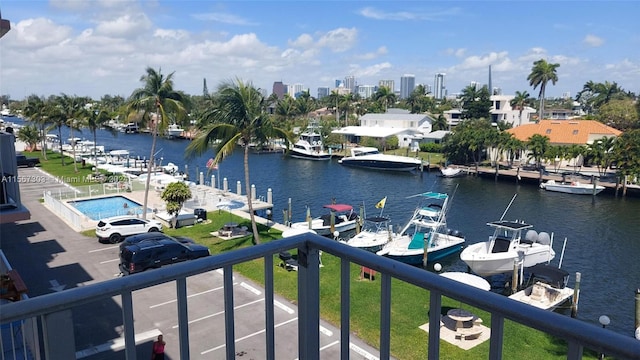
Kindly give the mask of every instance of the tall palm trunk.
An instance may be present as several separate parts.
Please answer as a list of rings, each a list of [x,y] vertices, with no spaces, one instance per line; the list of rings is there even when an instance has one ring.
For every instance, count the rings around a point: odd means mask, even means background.
[[[62,165],[63,166],[65,166],[65,157],[63,153],[62,143],[61,126],[58,126],[59,134],[59,148],[61,157]]]
[[[540,101],[539,118],[538,122],[539,121],[543,120],[544,110],[544,103],[545,87],[545,83],[541,84]]]
[[[145,185],[145,190],[144,197],[142,218],[146,220],[147,209],[151,175],[153,164],[153,159],[155,151],[157,135],[157,131],[161,116],[160,113],[160,108],[161,107],[157,106],[156,122],[154,124],[152,135],[152,140],[151,151],[149,161],[147,165],[147,177]]]
[[[70,128],[70,135],[72,143],[72,152],[74,168],[74,172],[77,173],[78,171],[76,159],[76,142],[74,136],[73,128],[73,124],[70,125],[72,125]]]
[[[96,129],[94,126],[93,131],[93,135],[94,151],[93,149],[94,155],[94,162],[93,166],[96,170],[95,171],[97,172],[98,161],[97,158],[97,146],[96,142],[97,138],[96,133]]]
[[[260,240],[254,213],[253,209],[251,189],[249,174],[249,146],[244,146],[244,160],[245,190],[247,194],[247,201],[251,222],[253,234],[253,244],[255,245],[260,244]]]
[[[41,128],[40,132],[42,137],[41,140],[41,149],[42,155],[44,160],[47,160],[46,149],[46,137],[44,124],[42,124],[40,128]]]

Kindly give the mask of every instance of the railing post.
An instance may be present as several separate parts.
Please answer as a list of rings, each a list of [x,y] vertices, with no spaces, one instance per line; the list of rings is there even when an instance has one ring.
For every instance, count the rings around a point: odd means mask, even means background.
[[[491,335],[490,340],[489,359],[498,360],[502,359],[503,342],[504,334],[504,317],[500,314],[493,312],[491,315]]]
[[[428,360],[439,360],[440,327],[441,321],[441,293],[432,289],[430,292],[429,327],[428,352]]]
[[[189,349],[188,312],[187,305],[188,307],[187,295],[186,278],[183,277],[176,280],[177,303],[178,319],[178,323],[179,325],[178,330],[180,353],[180,359],[190,359]]]
[[[380,359],[385,360],[390,359],[390,335],[391,301],[391,276],[387,273],[382,273],[381,282],[381,297],[380,320]]]
[[[235,359],[235,332],[234,309],[233,284],[232,266],[225,266],[223,269],[224,296],[225,334],[225,339],[226,359],[231,360]]]
[[[300,359],[311,360],[315,360],[319,359],[319,339],[320,335],[319,326],[319,314],[320,310],[319,301],[319,249],[310,247],[306,242],[304,247],[298,247],[298,310],[299,314],[298,329],[298,350]]]
[[[72,312],[71,310],[63,310],[56,312],[47,314],[42,316],[44,349],[46,359],[75,359],[75,342]],[[130,359],[136,359],[134,357]]]
[[[137,356],[136,354],[135,333],[134,322],[133,307],[132,294],[130,290],[122,292],[122,307],[123,321],[125,344],[125,356],[127,360],[135,360]]]
[[[341,307],[340,305],[341,312],[341,359],[349,359],[350,351],[350,261],[345,258],[341,258]]]
[[[265,256],[264,270],[265,272],[265,318],[266,340],[266,360],[275,360],[275,330],[274,307],[274,270],[273,255],[271,254]]]

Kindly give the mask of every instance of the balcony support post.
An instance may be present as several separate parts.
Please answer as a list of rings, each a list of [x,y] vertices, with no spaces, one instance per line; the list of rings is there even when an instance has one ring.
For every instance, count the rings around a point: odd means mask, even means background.
[[[189,346],[188,311],[187,307],[188,305],[187,296],[186,277],[181,277],[176,280],[177,303],[178,319],[178,323],[179,325],[178,330],[180,353],[180,359],[190,359]]]
[[[439,360],[439,354],[441,314],[441,308],[442,302],[441,293],[432,289],[430,292],[429,327],[428,350],[428,360]]]
[[[504,332],[504,315],[494,312],[491,315],[491,335],[490,340],[489,359],[493,359],[498,360],[502,359],[503,344]]]
[[[389,273],[382,273],[381,288],[380,331],[380,359],[387,360],[390,358],[390,333],[391,311],[391,277]]]
[[[135,360],[137,356],[136,353],[135,334],[134,321],[134,313],[133,306],[132,295],[131,291],[124,291],[121,298],[122,300],[122,309],[124,329],[125,349],[125,356],[127,360]]]
[[[350,355],[350,261],[343,257],[341,260],[341,343],[341,359],[349,359]]]
[[[225,338],[226,360],[232,360],[236,358],[235,349],[235,328],[234,309],[233,282],[232,265],[223,267],[224,304],[225,314]]]
[[[265,302],[266,346],[266,360],[275,360],[275,330],[274,307],[274,272],[273,255],[264,256],[265,262],[264,261],[265,282]]]
[[[320,332],[319,327],[319,315],[320,311],[319,300],[319,249],[310,247],[308,241],[304,245],[298,248],[298,310],[299,314],[298,329],[299,334],[298,345],[299,358],[307,360],[318,360],[320,348],[319,343]]]
[[[63,310],[56,312],[47,314],[42,316],[44,348],[46,359],[75,359],[75,343],[72,310]],[[134,357],[129,359],[136,359]]]

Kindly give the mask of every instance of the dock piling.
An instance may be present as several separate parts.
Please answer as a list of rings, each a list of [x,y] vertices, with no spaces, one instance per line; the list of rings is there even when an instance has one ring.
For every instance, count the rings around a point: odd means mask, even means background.
[[[581,273],[580,272],[576,272],[576,278],[572,303],[571,312],[571,317],[573,318],[577,317],[578,307],[580,288],[581,277]]]
[[[640,288],[636,289],[635,296],[635,338],[640,341]]]

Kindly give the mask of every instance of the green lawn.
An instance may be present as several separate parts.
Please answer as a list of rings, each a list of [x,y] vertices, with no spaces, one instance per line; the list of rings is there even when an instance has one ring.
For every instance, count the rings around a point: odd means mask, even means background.
[[[73,186],[96,185],[96,181],[91,179],[90,175],[93,173],[93,167],[88,163],[83,167],[81,162],[77,162],[76,165],[78,172],[75,171],[73,162],[71,157],[65,156],[65,166],[62,165],[62,155],[56,152],[50,151],[47,152],[47,158],[45,161],[41,151],[36,151],[32,152],[22,152],[28,157],[36,157],[40,159],[40,167],[45,171],[55,177]],[[119,177],[117,176],[106,176],[105,180],[113,182]],[[110,175],[102,170],[98,170],[99,173],[103,175]]]

